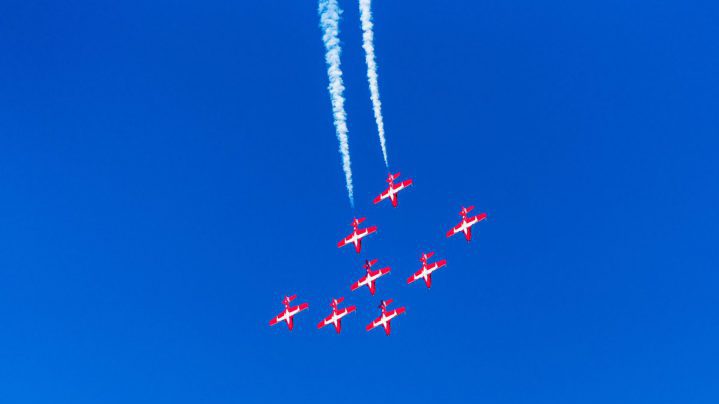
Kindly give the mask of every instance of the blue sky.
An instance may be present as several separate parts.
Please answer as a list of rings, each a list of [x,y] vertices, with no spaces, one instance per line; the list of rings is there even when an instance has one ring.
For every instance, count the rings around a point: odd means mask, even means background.
[[[386,177],[369,100],[357,2],[340,0],[342,53],[356,202],[355,211],[348,204],[332,120],[323,47],[315,2],[161,1],[74,2],[8,1],[0,4],[0,276],[0,394],[7,403],[127,403],[350,402],[617,403],[715,403],[719,399],[717,266],[718,140],[719,8],[715,2],[643,1],[527,1],[377,2],[373,5],[380,86],[391,168],[415,179],[415,186],[401,194],[399,209],[370,204]],[[463,204],[474,204],[490,218],[478,226],[473,243],[443,237]],[[366,290],[349,293],[364,258],[377,258],[394,269],[371,298]],[[379,330],[364,332],[381,298],[394,298],[408,313],[395,321],[389,339]],[[381,230],[366,241],[361,255],[335,247],[357,214]],[[435,274],[432,290],[403,283],[429,249],[449,263]],[[329,311],[329,299],[342,296],[359,310],[345,319],[342,335],[315,326]],[[291,292],[311,306],[296,318],[296,331],[266,325]]]

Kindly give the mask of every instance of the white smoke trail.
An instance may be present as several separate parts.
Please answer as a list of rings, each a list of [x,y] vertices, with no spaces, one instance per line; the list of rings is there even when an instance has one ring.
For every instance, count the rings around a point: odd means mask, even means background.
[[[367,74],[373,107],[374,115],[377,127],[381,147],[385,164],[388,168],[388,161],[386,148],[384,127],[378,85],[378,79],[373,40],[374,37],[371,10],[371,0],[359,0],[361,24],[363,32],[363,46],[367,67]]]
[[[323,40],[326,50],[325,56],[329,81],[329,88],[337,137],[340,144],[340,150],[348,195],[352,206],[354,208],[352,176],[348,140],[348,131],[344,106],[342,71],[340,67],[340,56],[341,50],[339,40],[339,19],[341,11],[336,0],[319,0],[320,25],[323,31]]]

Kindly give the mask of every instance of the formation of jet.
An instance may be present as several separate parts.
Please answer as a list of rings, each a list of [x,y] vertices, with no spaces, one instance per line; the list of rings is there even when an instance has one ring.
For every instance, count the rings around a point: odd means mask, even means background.
[[[434,256],[434,251],[421,254],[420,260],[423,265],[407,279],[407,285],[423,278],[428,290],[432,285],[432,273],[446,265],[447,261],[443,259],[430,263],[429,259]],[[364,276],[351,285],[352,292],[366,285],[372,295],[375,296],[377,280],[391,271],[390,267],[373,270],[372,267],[377,264],[378,259],[366,260],[363,266],[366,272]],[[338,307],[344,300],[344,296],[331,300],[332,312],[317,324],[318,329],[332,324],[337,334],[341,333],[342,325],[342,318],[358,310],[354,305],[343,308]],[[486,212],[475,216],[469,216],[469,212],[473,210],[474,206],[460,209],[461,221],[445,234],[448,238],[458,233],[463,233],[467,242],[471,241],[472,235],[472,226],[487,218]],[[380,305],[381,315],[365,327],[367,332],[381,325],[389,337],[391,331],[391,320],[407,311],[404,306],[389,311],[388,307],[394,300],[382,300]],[[338,248],[354,243],[356,253],[361,252],[363,238],[377,231],[377,226],[370,226],[366,228],[358,227],[366,218],[353,218],[352,224],[353,232],[336,244]],[[400,172],[387,176],[388,188],[373,200],[375,205],[385,199],[389,199],[393,207],[397,207],[398,203],[397,196],[398,192],[412,185],[412,178],[396,183]],[[283,321],[287,324],[289,331],[293,330],[293,316],[310,307],[306,302],[296,306],[290,306],[291,301],[296,298],[296,294],[283,298],[284,310],[270,321],[270,327]]]
[[[376,280],[390,272],[390,267],[387,267],[372,271],[371,267],[378,262],[378,259],[370,260],[366,260],[364,266],[366,274],[356,282],[351,285],[351,290],[354,291],[363,286],[367,286],[372,296],[375,294],[376,286]]]
[[[390,299],[381,301],[379,308],[381,309],[381,315],[372,322],[366,326],[366,330],[368,331],[381,325],[384,328],[386,335],[390,336],[391,328],[391,320],[401,314],[405,313],[405,307],[401,307],[396,309],[391,310],[387,310],[387,308],[393,301],[393,299]]]
[[[308,303],[303,303],[299,305],[291,307],[290,302],[295,299],[297,295],[285,296],[283,302],[285,309],[279,314],[269,322],[270,326],[277,324],[278,322],[285,321],[290,331],[293,329],[294,323],[293,317],[300,312],[306,309],[309,307]]]
[[[474,206],[471,206],[467,208],[462,207],[460,214],[462,218],[461,222],[447,232],[447,237],[450,237],[460,232],[464,233],[465,237],[468,243],[470,241],[472,236],[471,227],[481,221],[487,218],[487,213],[482,213],[476,216],[468,217],[469,212],[474,209]]]
[[[446,259],[441,260],[430,264],[426,261],[433,256],[435,252],[428,252],[430,253],[422,254],[420,259],[422,266],[420,269],[407,279],[407,285],[420,279],[424,279],[427,288],[430,288],[432,283],[432,273],[438,269],[446,265]]]
[[[338,335],[341,331],[341,319],[345,316],[357,310],[355,305],[340,309],[339,310],[338,305],[345,299],[342,297],[331,300],[332,313],[321,321],[317,326],[318,329],[330,324],[333,324]]]
[[[412,179],[405,180],[395,184],[394,181],[399,178],[400,172],[393,174],[389,173],[386,182],[389,184],[387,189],[375,198],[373,202],[376,204],[385,199],[389,198],[393,207],[397,207],[397,193],[402,190],[412,185]]]
[[[361,248],[361,242],[363,238],[377,231],[377,226],[371,226],[367,228],[360,229],[359,226],[366,219],[365,217],[357,219],[356,217],[352,222],[353,232],[338,243],[336,247],[340,248],[348,244],[354,244],[356,252],[360,254]]]

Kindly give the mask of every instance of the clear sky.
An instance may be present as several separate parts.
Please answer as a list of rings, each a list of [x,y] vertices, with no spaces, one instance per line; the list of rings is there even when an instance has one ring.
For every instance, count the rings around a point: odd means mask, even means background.
[[[315,1],[6,1],[0,7],[0,402],[56,404],[341,402],[614,403],[719,403],[718,249],[719,5],[709,1],[374,1],[375,40],[390,167],[414,179],[416,185],[401,194],[399,208],[370,204],[386,177],[369,98],[357,2],[340,0],[342,53],[356,208],[348,203],[331,113],[323,45]],[[459,207],[471,204],[489,215],[470,243],[443,235],[458,219]],[[393,267],[372,298],[366,290],[349,292],[367,257]],[[362,254],[336,247],[354,216],[363,216],[380,231],[366,240]],[[449,264],[435,274],[432,289],[403,283],[419,266],[419,254],[430,249]],[[392,298],[408,312],[393,323],[393,335],[363,329],[376,315],[379,298]],[[346,318],[342,335],[315,326],[329,311],[329,299],[342,296],[359,311]],[[297,316],[294,332],[267,322],[282,309],[281,298],[293,292],[311,308]]]

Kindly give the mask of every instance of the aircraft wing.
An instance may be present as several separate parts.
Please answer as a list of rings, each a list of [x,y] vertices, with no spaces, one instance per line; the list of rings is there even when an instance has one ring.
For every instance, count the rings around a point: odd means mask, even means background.
[[[325,317],[322,321],[317,324],[317,328],[319,329],[331,323],[332,315],[331,313],[329,316]]]
[[[455,226],[447,232],[447,237],[450,237],[455,234],[459,232],[461,228],[463,223],[461,221],[459,224]]]
[[[388,188],[379,195],[373,200],[373,203],[376,204],[380,202],[381,200],[386,199],[389,195],[389,188]]]
[[[393,314],[397,316],[406,312],[406,308],[405,307],[401,307],[396,309],[395,309],[390,312],[390,314]]]
[[[401,182],[402,183],[397,184],[397,186],[395,189],[395,191],[399,191],[412,185],[412,180],[410,179],[406,180]]]
[[[377,274],[378,273],[381,275],[379,276],[385,275],[390,272],[390,267],[386,267],[378,270],[374,273],[373,276]]]
[[[442,267],[446,265],[446,259],[443,259],[441,260],[431,264],[429,268],[433,271]]]
[[[474,224],[486,219],[487,215],[486,213],[482,213],[473,217],[471,223]]]
[[[423,275],[424,268],[422,268],[410,276],[407,280],[407,284],[409,284],[417,280],[422,278],[422,273]]]
[[[369,331],[374,328],[378,326],[381,322],[382,316],[381,316],[377,318],[371,323],[366,326],[366,330]]]
[[[359,237],[364,237],[377,231],[377,226],[372,226],[361,230],[358,234]]]
[[[348,244],[349,243],[351,243],[354,235],[354,233],[346,237],[342,240],[338,242],[337,247],[340,248]]]
[[[349,306],[339,311],[339,314],[343,316],[351,313],[355,311],[356,311],[356,306],[352,305],[354,306]]]
[[[276,316],[271,320],[270,319],[269,325],[272,326],[276,324],[281,321],[281,318],[285,315],[286,311],[286,310]]]

